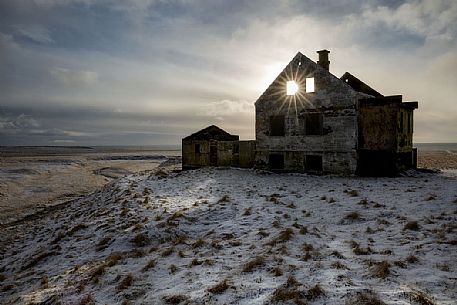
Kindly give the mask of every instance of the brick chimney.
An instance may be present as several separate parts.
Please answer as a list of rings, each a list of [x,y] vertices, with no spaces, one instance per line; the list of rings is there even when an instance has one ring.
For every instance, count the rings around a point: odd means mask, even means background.
[[[317,61],[317,65],[318,64],[322,67],[328,71],[329,71],[329,68],[330,62],[328,59],[328,54],[331,52],[329,51],[324,49],[324,50],[317,51],[318,55],[319,53],[319,60]]]

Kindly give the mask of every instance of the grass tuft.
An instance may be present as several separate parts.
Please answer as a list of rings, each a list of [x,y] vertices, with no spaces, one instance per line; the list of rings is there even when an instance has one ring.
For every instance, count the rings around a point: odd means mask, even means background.
[[[142,269],[143,272],[146,272],[153,268],[157,265],[157,261],[154,259],[150,259],[148,262]]]
[[[136,247],[141,247],[145,246],[149,244],[150,240],[149,235],[148,237],[147,233],[140,233],[136,235],[135,236],[131,241]]]
[[[230,286],[227,282],[227,280],[226,279],[221,282],[207,289],[208,292],[215,294],[221,294],[227,290]]]
[[[390,270],[391,265],[390,263],[386,261],[383,261],[376,264],[375,265],[371,273],[373,277],[381,278],[383,279],[387,278],[390,274],[391,273]]]
[[[370,292],[363,292],[359,294],[358,294],[354,297],[352,297],[348,300],[346,301],[346,305],[386,305],[386,303],[381,300],[374,292],[368,291]]]
[[[121,291],[126,289],[132,285],[134,279],[132,274],[130,273],[129,272],[123,279],[116,287],[117,291]]]
[[[411,221],[407,223],[406,223],[404,227],[404,230],[410,230],[417,231],[421,228],[420,227],[417,221]]]
[[[256,257],[250,261],[244,264],[243,269],[242,267],[242,272],[251,272],[260,267],[264,266],[266,263],[265,258],[262,256],[258,256]]]

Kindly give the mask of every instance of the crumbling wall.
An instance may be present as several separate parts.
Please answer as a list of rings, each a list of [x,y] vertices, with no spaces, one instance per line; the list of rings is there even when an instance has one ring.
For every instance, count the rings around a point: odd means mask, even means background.
[[[182,140],[182,165],[183,169],[187,169],[196,168],[204,166],[210,166],[210,142],[206,140]],[[196,152],[196,146],[200,147],[199,148],[199,153]]]
[[[284,171],[306,171],[304,159],[306,155],[322,156],[322,172],[348,174],[355,173],[357,161],[357,118],[356,107],[358,99],[367,97],[367,95],[359,93],[303,55],[297,55],[274,82],[256,102],[256,166],[260,168],[269,168],[269,155],[272,153],[284,155]],[[312,112],[322,113],[322,135],[305,135],[305,122],[307,113]],[[270,116],[285,115],[285,136],[270,136]],[[297,81],[300,89],[298,93],[293,96],[287,96],[285,92],[286,82],[293,79]],[[305,82],[306,77],[314,78],[315,92],[306,93]]]

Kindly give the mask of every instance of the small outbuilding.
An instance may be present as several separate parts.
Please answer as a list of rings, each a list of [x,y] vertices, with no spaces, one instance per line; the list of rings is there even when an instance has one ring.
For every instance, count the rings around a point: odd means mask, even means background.
[[[230,134],[215,125],[211,125],[189,136],[185,137],[182,141],[182,165],[183,169],[190,169],[208,166],[223,166],[244,167],[249,168],[253,166],[254,159],[255,141],[239,141],[239,136]]]

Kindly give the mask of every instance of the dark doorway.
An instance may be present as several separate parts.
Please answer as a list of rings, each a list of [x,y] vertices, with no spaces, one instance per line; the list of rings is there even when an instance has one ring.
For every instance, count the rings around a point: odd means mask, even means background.
[[[269,157],[269,165],[270,169],[275,170],[280,170],[284,169],[284,155],[282,154],[270,154]]]
[[[357,165],[356,174],[362,176],[396,176],[396,166],[395,153],[387,151],[363,150],[359,150],[358,155],[358,160]]]
[[[217,160],[218,162],[217,153],[218,153],[217,146],[217,142],[210,142],[210,154],[209,159],[210,157],[210,166],[217,166]]]

